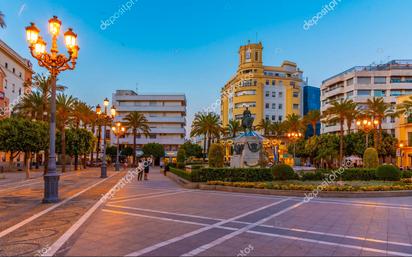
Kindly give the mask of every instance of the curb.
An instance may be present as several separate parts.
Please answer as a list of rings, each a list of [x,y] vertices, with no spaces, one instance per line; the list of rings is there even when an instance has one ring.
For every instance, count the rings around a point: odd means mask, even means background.
[[[188,181],[180,177],[169,171],[168,173],[167,171],[167,177],[168,177],[175,182],[184,188],[189,189],[199,189],[200,183],[196,183]]]

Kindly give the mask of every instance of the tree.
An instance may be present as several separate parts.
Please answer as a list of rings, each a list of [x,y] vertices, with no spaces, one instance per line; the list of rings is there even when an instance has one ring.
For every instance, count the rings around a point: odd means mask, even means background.
[[[318,137],[318,139],[316,149],[316,155],[315,160],[319,161],[323,161],[322,160],[326,162],[328,168],[332,168],[334,165],[333,166],[333,162],[339,155],[339,151],[336,149],[339,149],[339,138],[337,135],[331,134],[322,134],[322,135]]]
[[[339,163],[342,163],[343,159],[344,151],[344,128],[345,122],[347,119],[348,115],[356,111],[357,104],[355,103],[351,100],[343,99],[345,100],[336,101],[332,102],[330,107],[324,112],[324,115],[326,123],[333,124],[339,123],[340,127],[340,132]]]
[[[92,132],[82,128],[69,128],[71,129],[66,129],[66,146],[65,150],[71,157],[88,154],[92,151],[95,144],[96,139]],[[59,150],[63,152],[62,146],[63,145],[59,144]]]
[[[191,137],[198,136],[204,136],[204,146],[205,154],[207,153],[209,148],[210,148],[211,142],[213,138],[219,138],[222,131],[221,123],[220,118],[216,113],[197,113],[192,124]]]
[[[197,158],[201,158],[202,156],[202,149],[199,145],[195,144],[191,143],[193,142],[187,141],[189,142],[185,142],[182,146],[181,144],[180,148],[185,150],[186,156],[186,158],[194,157]]]
[[[303,126],[303,124],[302,120],[300,116],[296,114],[289,114],[286,118],[286,119],[283,123],[283,125],[287,131],[294,132],[302,132],[305,130],[305,126]]]
[[[286,131],[286,129],[285,124],[284,124],[281,122],[273,122],[270,129],[271,130],[271,134],[276,137],[279,138],[283,137],[283,136]]]
[[[133,152],[133,148],[129,147],[126,147],[121,150],[121,155],[126,156],[128,157],[133,155],[134,151]]]
[[[0,150],[6,152],[17,153],[24,152],[24,161],[26,165],[25,171],[26,173],[26,179],[30,178],[30,164],[31,154],[47,149],[48,145],[48,133],[47,126],[44,122],[31,121],[26,119],[20,118],[8,118],[0,121]]]
[[[209,151],[209,167],[216,168],[220,168],[224,166],[224,158],[225,152],[224,147],[220,144],[212,144],[212,145]]]
[[[44,120],[43,115],[43,102],[42,95],[38,92],[33,91],[32,93],[26,94],[21,98],[20,102],[16,105],[14,109],[17,111],[17,115],[21,117],[24,117],[36,120]]]
[[[311,125],[314,133],[313,132],[313,136],[316,136],[317,132],[317,124],[320,120],[321,119],[321,115],[319,110],[314,110],[310,111],[305,115],[304,119],[303,119],[305,124],[310,125]]]
[[[377,150],[374,148],[367,148],[364,153],[363,158],[363,164],[365,168],[369,168],[369,169],[373,168],[377,168],[379,164],[379,159]]]
[[[4,17],[6,16],[0,11],[0,28],[4,28],[3,29],[7,27],[5,21]]]
[[[62,173],[66,172],[66,137],[65,132],[66,134],[66,128],[69,124],[69,123],[71,116],[72,118],[74,105],[76,101],[76,98],[63,94],[58,94],[56,100],[56,108],[57,126],[59,129],[61,133],[61,137],[62,153],[61,151],[62,159]],[[75,166],[75,170],[79,169],[78,168],[78,164],[76,161]]]
[[[242,129],[240,122],[237,120],[230,120],[228,124],[228,130],[232,138],[235,138],[237,135]]]
[[[179,148],[178,152],[177,153],[177,167],[180,168],[184,168],[186,160],[186,152],[184,148]]]
[[[160,144],[156,143],[150,143],[145,145],[144,145],[142,150],[143,150],[144,155],[148,157],[151,156],[156,159],[153,161],[156,161],[165,156],[165,153],[164,146]]]
[[[150,132],[150,128],[148,125],[148,121],[145,116],[141,113],[137,112],[131,112],[124,118],[125,122],[125,126],[126,126],[128,130],[132,130],[133,138],[133,152],[134,150],[133,159],[133,165],[136,165],[136,153],[135,155],[136,149],[136,141],[137,135],[138,133],[142,133],[146,135],[147,136]]]
[[[261,130],[262,132],[263,130],[263,135],[265,136],[269,136],[269,135],[271,131],[272,126],[272,122],[270,120],[262,119],[260,123],[257,125],[257,129]]]
[[[385,118],[388,117],[396,115],[394,111],[391,108],[391,104],[385,102],[383,98],[382,97],[376,98],[374,97],[372,100],[370,99],[367,100],[367,109],[365,113],[370,116],[372,117],[379,122],[378,128],[378,132],[375,136],[375,148],[379,151],[381,150],[380,146],[382,139],[382,123]]]

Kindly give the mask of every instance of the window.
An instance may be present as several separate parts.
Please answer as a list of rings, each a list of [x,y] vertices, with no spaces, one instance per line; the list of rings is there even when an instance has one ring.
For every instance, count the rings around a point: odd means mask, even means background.
[[[257,86],[257,82],[258,84],[257,80],[254,80],[254,86]]]
[[[354,81],[354,78],[350,78],[352,79],[347,80],[347,86],[349,86],[353,85]]]
[[[384,90],[374,90],[374,96],[377,97],[385,97],[386,95],[386,91]]]
[[[151,139],[156,139],[157,138],[156,134],[150,134],[149,137]]]
[[[282,110],[283,109],[283,105],[281,104],[279,104],[278,107],[279,110]]]
[[[235,94],[236,96],[251,95],[256,95],[256,90],[248,90],[246,91],[240,91]]]
[[[274,115],[272,115],[272,121],[275,121],[276,120],[276,116]]]
[[[349,91],[347,94],[347,98],[352,98],[354,94],[354,92],[353,91]]]
[[[294,98],[298,98],[299,96],[299,92],[293,92],[293,96]]]
[[[265,118],[266,121],[268,121],[270,117],[268,116],[270,115],[266,115]]]
[[[20,71],[19,76],[21,79],[22,77],[22,73]]]
[[[270,96],[270,92],[268,91],[266,91],[265,96],[268,97]]]
[[[295,86],[296,85],[295,82],[290,82],[291,87],[292,86]]]
[[[13,67],[12,72],[15,73],[15,68],[14,69]]]
[[[278,118],[279,121],[281,122],[283,120],[283,116],[280,115]]]
[[[399,90],[391,90],[390,92],[390,96],[401,96],[402,94],[403,93]]]
[[[386,84],[386,77],[374,77],[374,83],[377,84]]]
[[[270,81],[268,80],[266,80],[266,85],[270,85]]]
[[[5,68],[8,69],[8,63],[6,61],[5,66]]]
[[[358,77],[357,80],[358,84],[371,84],[371,77]]]
[[[357,91],[358,95],[359,96],[370,96],[371,94],[371,90],[359,90]]]
[[[251,57],[251,51],[249,48],[246,52],[246,61],[250,61]]]
[[[272,105],[272,109],[276,109],[276,104],[274,102]]]
[[[299,109],[299,104],[293,104],[293,109]]]
[[[274,80],[272,80],[272,85],[275,86],[276,85],[276,81]]]
[[[265,106],[266,109],[269,109],[270,108],[270,104],[268,103],[266,103]]]
[[[272,97],[276,97],[276,92],[272,92]]]
[[[279,97],[283,97],[283,92],[280,92],[278,93]]]
[[[408,146],[412,146],[412,132],[408,132]]]
[[[259,53],[257,52],[255,52],[255,61],[258,61],[259,59]]]

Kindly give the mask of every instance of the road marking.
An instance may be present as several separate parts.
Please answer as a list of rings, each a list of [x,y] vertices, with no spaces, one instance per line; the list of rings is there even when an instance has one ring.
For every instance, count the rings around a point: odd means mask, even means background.
[[[248,231],[248,233],[267,236],[274,237],[278,237],[293,240],[297,240],[306,242],[322,244],[327,245],[337,246],[354,249],[368,251],[372,252],[385,254],[389,255],[408,256],[412,256],[412,254],[410,253],[406,253],[390,251],[371,248],[361,246],[357,246],[345,244],[336,243],[317,240],[311,239],[307,239],[298,237],[275,234],[262,232],[252,231]]]
[[[45,214],[55,209],[73,199],[87,191],[92,188],[102,183],[108,179],[105,179],[98,182],[79,192],[68,198],[67,198],[59,203],[55,204],[48,208],[16,224],[9,228],[0,232],[0,238],[1,238],[16,230],[25,225]],[[117,174],[114,174],[109,177],[110,178],[116,175]]]
[[[247,216],[253,214],[262,210],[273,206],[278,205],[288,200],[289,199],[285,199],[280,201],[266,205],[257,209],[237,216],[205,227],[196,230],[182,235],[168,240],[154,245],[135,252],[129,254],[126,256],[140,256],[160,248],[179,241],[189,237],[193,236],[220,226],[224,224]]]
[[[168,193],[172,192],[181,191],[178,189],[174,189],[176,190],[166,190],[168,191],[163,190],[162,192],[150,193],[146,194],[142,193],[129,196],[120,197],[116,197],[112,198],[112,201],[124,200],[138,197],[144,195],[144,196],[155,195],[164,193]]]
[[[69,239],[91,216],[100,206],[106,202],[100,200],[94,204],[76,223],[71,226],[69,230],[68,230],[50,247],[45,255],[46,256],[54,256],[57,252]],[[140,199],[146,199],[151,198],[162,197],[168,195],[176,194],[179,193],[188,192],[191,190],[184,190],[186,191],[166,194],[151,195],[151,196],[137,198]],[[117,182],[116,185],[111,188],[101,199],[105,199],[117,185]]]
[[[139,197],[128,199],[116,201],[112,201],[111,203],[120,203],[130,201],[136,200],[145,199],[155,198],[161,196],[167,196],[179,194],[193,191],[191,190],[179,190],[179,191],[168,193],[160,193],[156,195],[145,197]]]
[[[189,252],[182,255],[183,256],[194,256],[199,254],[228,240],[249,230],[262,224],[263,224],[271,219],[281,215],[293,209],[297,208],[303,204],[306,204],[303,202],[301,202],[273,214],[269,216],[238,230],[222,237],[213,241],[212,242],[199,247]]]

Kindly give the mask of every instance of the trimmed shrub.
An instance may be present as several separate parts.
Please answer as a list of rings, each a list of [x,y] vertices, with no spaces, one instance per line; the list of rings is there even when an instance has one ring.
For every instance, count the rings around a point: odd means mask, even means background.
[[[407,179],[408,178],[412,178],[412,171],[406,170],[402,172],[402,178]]]
[[[308,173],[304,173],[302,174],[301,179],[303,181],[320,181],[324,179],[325,177],[325,173],[324,173],[317,171],[313,173],[312,172]]]
[[[184,149],[185,148],[181,148],[178,150],[177,157],[177,167],[181,169],[185,167],[186,153]]]
[[[387,181],[400,181],[401,177],[401,171],[396,167],[392,165],[381,165],[376,171],[376,175],[379,179]]]
[[[377,150],[374,148],[367,148],[364,153],[363,160],[364,169],[365,168],[377,168],[379,165],[379,159]]]
[[[376,169],[356,168],[353,168],[349,169],[345,169],[343,173],[341,174],[340,178],[344,181],[352,181],[356,180],[365,181],[377,180],[378,178],[376,175]]]
[[[299,178],[297,174],[294,171],[292,167],[286,164],[279,164],[272,167],[273,177],[274,175],[274,180],[292,180],[297,179]]]
[[[176,175],[186,180],[191,181],[192,181],[192,173],[188,172],[184,170],[172,167],[170,167],[170,172],[171,172]]]
[[[245,168],[243,169],[239,168],[235,169],[227,168],[205,168],[198,170],[192,170],[192,176],[193,182],[223,181],[230,182],[249,182],[272,181],[273,179],[273,175],[271,169],[261,169]]]
[[[208,157],[209,161],[209,167],[215,168],[219,168],[224,167],[224,161],[225,151],[224,147],[220,144],[212,144],[210,148]]]

